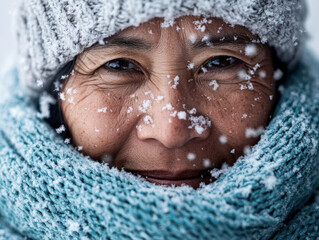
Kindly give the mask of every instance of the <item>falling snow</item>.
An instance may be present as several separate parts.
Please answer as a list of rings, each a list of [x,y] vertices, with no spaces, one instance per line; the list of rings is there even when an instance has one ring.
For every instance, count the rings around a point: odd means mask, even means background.
[[[220,143],[225,144],[227,143],[227,137],[224,135],[220,136],[219,139]]]
[[[187,159],[190,161],[192,161],[196,159],[196,154],[192,153],[188,153],[187,155]]]
[[[257,52],[257,48],[256,45],[252,44],[250,44],[246,46],[245,49],[245,55],[251,57],[252,57],[256,56]]]
[[[186,112],[185,111],[181,111],[177,113],[178,119],[182,119],[186,120]]]
[[[278,69],[274,71],[274,75],[273,76],[276,81],[277,81],[281,80],[284,74],[280,69]]]

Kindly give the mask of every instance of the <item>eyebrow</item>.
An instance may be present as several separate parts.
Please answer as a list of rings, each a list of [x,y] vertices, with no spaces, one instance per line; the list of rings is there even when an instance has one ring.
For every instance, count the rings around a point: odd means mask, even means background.
[[[245,45],[255,43],[259,43],[259,41],[246,35],[240,34],[238,35],[232,35],[216,36],[212,37],[208,36],[207,40],[200,39],[192,44],[191,47],[194,49],[212,48],[210,47],[215,46],[230,44],[241,45]],[[105,40],[105,45],[98,45],[95,47],[120,47],[135,50],[140,50],[149,51],[153,49],[154,47],[152,44],[142,39],[131,37],[115,36]]]
[[[261,42],[246,35],[225,35],[223,36],[218,36],[220,37],[214,36],[213,38],[209,36],[207,39],[207,40],[200,39],[192,44],[192,48],[194,49],[198,49],[209,48],[213,46],[217,46],[221,45],[232,44],[240,46],[241,45],[253,44],[253,43],[257,44]]]
[[[144,40],[137,38],[129,37],[125,37],[118,36],[105,40],[105,44],[104,47],[115,47],[113,46],[119,47],[123,47],[128,49],[139,50],[146,50],[148,51],[152,49],[153,48],[152,44],[144,41]]]

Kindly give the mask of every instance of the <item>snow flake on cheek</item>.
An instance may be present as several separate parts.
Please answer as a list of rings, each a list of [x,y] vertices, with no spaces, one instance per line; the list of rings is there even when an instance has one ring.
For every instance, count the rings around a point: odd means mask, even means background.
[[[192,153],[188,153],[187,155],[187,159],[190,161],[194,161],[196,158],[196,154]]]
[[[206,169],[207,168],[211,166],[211,160],[207,158],[203,159],[203,165]]]
[[[222,144],[226,144],[227,142],[228,141],[226,136],[225,135],[221,135],[219,138],[220,143]]]
[[[98,111],[96,112],[101,113],[106,113],[107,109],[107,107],[104,107],[96,110]]]
[[[219,85],[216,80],[213,80],[209,82],[209,86],[213,86],[213,90],[216,91],[219,87]]]

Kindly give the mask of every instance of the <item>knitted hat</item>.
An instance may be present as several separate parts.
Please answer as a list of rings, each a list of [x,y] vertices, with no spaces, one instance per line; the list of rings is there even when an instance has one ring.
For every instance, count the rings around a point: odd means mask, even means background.
[[[226,23],[245,26],[254,34],[258,35],[262,43],[267,43],[275,49],[280,60],[289,65],[295,60],[305,38],[304,30],[305,0],[277,0],[273,1],[261,0],[234,0],[230,1],[220,0],[91,0],[19,0],[17,15],[17,23],[19,55],[19,72],[21,81],[30,93],[36,96],[50,85],[55,75],[62,67],[85,49],[91,46],[100,40],[110,36],[130,26],[136,26],[155,17],[163,17],[167,23],[183,15],[189,15],[222,18]]]

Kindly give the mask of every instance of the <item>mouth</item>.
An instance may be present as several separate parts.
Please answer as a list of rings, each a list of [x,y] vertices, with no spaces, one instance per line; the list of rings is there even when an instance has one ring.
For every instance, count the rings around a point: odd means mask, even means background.
[[[216,179],[210,175],[210,170],[190,170],[178,172],[160,171],[156,170],[150,171],[142,171],[130,170],[131,173],[135,175],[143,177],[146,180],[150,182],[158,185],[175,186],[188,185],[196,189],[196,188],[200,187],[200,184],[203,183],[208,184],[214,182]]]

